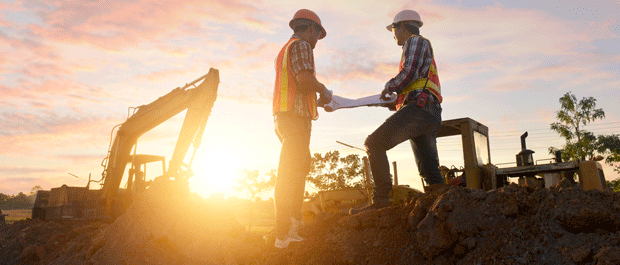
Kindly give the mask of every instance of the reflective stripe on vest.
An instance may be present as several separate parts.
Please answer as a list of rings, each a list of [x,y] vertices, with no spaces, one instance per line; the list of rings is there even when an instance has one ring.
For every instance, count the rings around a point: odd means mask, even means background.
[[[278,112],[285,112],[291,110],[293,107],[295,99],[295,94],[297,90],[295,78],[289,68],[289,51],[291,44],[301,39],[295,38],[291,38],[283,48],[278,55],[275,66],[276,68],[276,78],[273,99],[273,112],[274,116]],[[306,101],[312,117],[315,121],[318,117],[318,113],[316,101],[316,93],[309,93],[306,97]]]
[[[408,94],[413,91],[419,90],[423,90],[425,87],[438,99],[439,103],[442,103],[443,99],[441,95],[441,90],[435,61],[433,56],[431,64],[426,78],[421,78],[413,81],[406,86],[401,92],[398,97],[396,105],[396,109],[400,109],[406,98]],[[404,56],[404,50],[403,53],[399,67],[399,71],[402,71],[404,67],[404,63],[406,59]],[[431,55],[432,53],[432,46],[431,48]],[[423,39],[423,37],[417,36]]]

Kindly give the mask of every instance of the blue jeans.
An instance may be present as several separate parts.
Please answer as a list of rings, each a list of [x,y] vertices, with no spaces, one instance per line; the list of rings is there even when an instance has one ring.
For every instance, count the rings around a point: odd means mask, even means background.
[[[436,103],[427,103],[424,108],[418,107],[414,102],[403,107],[391,116],[368,137],[365,142],[375,187],[373,193],[373,202],[384,202],[389,201],[389,195],[392,188],[392,183],[389,164],[386,151],[403,142],[409,140],[412,146],[419,173],[425,180],[428,185],[443,183],[443,179],[440,174],[436,140],[436,135],[441,125],[441,107]]]
[[[286,235],[291,225],[291,216],[301,221],[302,215],[301,210],[305,188],[306,177],[310,171],[311,165],[311,156],[309,147],[311,132],[311,118],[298,116],[287,113],[280,113],[275,116],[275,131],[282,144],[274,192],[274,199],[276,219],[276,224],[275,231],[277,236],[281,237]]]

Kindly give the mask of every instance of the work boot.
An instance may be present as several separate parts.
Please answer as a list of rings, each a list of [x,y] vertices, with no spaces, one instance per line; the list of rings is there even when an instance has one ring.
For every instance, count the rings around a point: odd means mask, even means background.
[[[298,232],[299,228],[301,225],[301,221],[300,221],[293,217],[291,217],[291,226],[288,233],[288,236],[292,238],[293,241],[301,241],[305,239],[298,235]]]
[[[279,249],[283,249],[288,247],[290,243],[295,241],[293,238],[288,235],[287,235],[283,237],[276,237],[275,243],[274,246]]]
[[[359,213],[365,212],[371,210],[377,210],[383,208],[385,208],[391,206],[391,202],[390,201],[386,201],[384,202],[374,202],[364,207],[358,208],[351,208],[349,212],[350,215],[355,215]]]

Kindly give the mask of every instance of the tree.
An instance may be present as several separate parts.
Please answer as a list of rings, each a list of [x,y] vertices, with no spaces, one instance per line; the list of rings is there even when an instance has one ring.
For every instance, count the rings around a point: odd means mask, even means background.
[[[616,192],[620,191],[620,178],[617,178],[617,179],[609,181],[606,181],[606,183],[607,187],[612,189],[615,193]]]
[[[613,135],[599,135],[597,138],[597,142],[596,146],[597,152],[606,157],[605,159],[605,163],[612,166],[616,163],[620,162],[620,135],[611,134]],[[614,171],[620,173],[620,163],[614,167]]]
[[[1,193],[0,194],[0,205],[3,205],[10,197],[11,196]]]
[[[585,97],[578,101],[576,97],[570,92],[568,92],[559,99],[561,106],[561,110],[557,112],[557,118],[560,122],[555,122],[551,124],[551,130],[558,132],[566,141],[562,151],[562,155],[565,160],[582,161],[588,159],[592,159],[596,150],[596,137],[590,132],[581,129],[582,124],[584,126],[597,119],[603,119],[605,115],[603,109],[595,109],[597,100],[592,97]],[[554,147],[550,147],[548,152],[553,153],[559,149]]]
[[[551,154],[557,151],[562,151],[562,155],[565,160],[581,161],[593,159],[597,154],[605,157],[605,163],[611,166],[615,165],[614,171],[620,173],[620,139],[620,135],[600,135],[596,136],[591,132],[581,129],[582,124],[584,126],[593,120],[605,118],[603,109],[595,109],[596,101],[593,97],[584,98],[577,102],[576,97],[569,92],[560,98],[561,110],[556,114],[559,121],[551,124],[551,129],[559,133],[567,141],[562,150],[554,147],[548,148]],[[620,181],[616,182],[608,182],[607,185],[613,185],[620,184]]]
[[[236,191],[243,192],[250,196],[251,203],[255,206],[259,205],[260,200],[259,196],[275,187],[276,171],[275,169],[270,170],[265,176],[261,177],[258,170],[250,171],[245,169],[242,177],[236,179],[237,184],[234,188]],[[248,208],[248,231],[250,230],[253,222],[254,216],[254,206]]]
[[[364,187],[364,166],[358,154],[352,154],[341,158],[338,151],[329,151],[324,156],[319,153],[315,153],[312,159],[311,169],[308,180],[314,187],[321,191],[330,190],[334,190],[346,188],[359,188]]]
[[[262,177],[261,178],[258,170],[250,171],[245,169],[242,177],[236,179],[237,185],[233,188],[237,191],[244,192],[251,197],[249,198],[253,201],[259,196],[275,187],[276,170],[274,169],[271,170]]]
[[[42,187],[39,185],[35,185],[31,190],[30,195],[36,194],[39,190],[42,190]]]

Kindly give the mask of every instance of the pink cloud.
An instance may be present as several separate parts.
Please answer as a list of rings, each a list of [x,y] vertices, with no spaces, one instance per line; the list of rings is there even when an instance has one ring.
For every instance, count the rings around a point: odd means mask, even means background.
[[[330,62],[327,69],[317,69],[317,73],[324,73],[329,82],[348,82],[352,80],[367,81],[384,83],[398,73],[398,65],[395,63],[385,63],[383,59],[378,57],[381,53],[369,51],[364,49],[360,49],[352,50],[348,47],[330,49],[328,54]]]
[[[235,21],[240,25],[252,28],[264,29],[268,28],[266,23],[244,14],[253,14],[259,11],[255,7],[238,1],[208,1],[190,0],[169,2],[148,0],[137,0],[114,4],[106,2],[58,1],[46,8],[39,6],[34,7],[45,22],[44,26],[30,25],[31,32],[48,40],[71,43],[84,43],[105,49],[112,50],[122,49],[126,47],[134,47],[143,43],[160,42],[172,36],[196,36],[209,34],[210,30],[209,24],[223,24]]]
[[[12,27],[13,25],[14,24],[10,22],[5,20],[4,17],[4,15],[1,11],[0,13],[0,27]],[[0,10],[5,10],[8,5],[3,3],[0,3]]]
[[[24,174],[39,173],[50,172],[54,171],[48,168],[26,167],[16,167],[4,166],[0,166],[0,174],[10,175],[19,174]],[[23,178],[8,178],[4,180],[7,181],[28,181],[33,179]]]
[[[84,149],[88,146],[107,146],[112,128],[119,123],[119,119],[97,119],[66,117],[58,117],[54,115],[49,115],[43,119],[39,116],[21,113],[10,115],[3,115],[2,119],[5,126],[0,136],[0,140],[3,144],[3,153],[6,154],[18,155],[40,153],[42,145],[51,152],[72,148]],[[100,132],[95,134],[92,132]]]
[[[511,82],[501,83],[496,85],[488,86],[487,89],[491,91],[504,92],[512,92],[519,91],[530,90],[534,89],[530,83],[526,82],[513,81]]]
[[[58,56],[55,50],[50,46],[42,43],[34,38],[26,37],[21,38],[21,39],[9,36],[0,32],[0,43],[6,51],[11,51],[11,55],[6,58],[5,60],[15,64],[19,65],[23,64],[23,60],[35,57],[40,60],[41,59],[58,59]]]
[[[178,69],[170,69],[153,72],[145,75],[138,75],[137,74],[136,79],[145,79],[151,81],[165,80],[166,79],[172,76],[181,76],[186,74],[189,72],[193,72],[193,70],[186,67]]]
[[[93,162],[91,161],[101,160],[104,158],[103,157],[99,155],[78,154],[76,155],[59,155],[55,157],[57,158],[69,161],[74,164],[83,164]]]
[[[3,91],[0,95],[0,100],[38,99],[46,99],[46,96],[59,95],[69,95],[73,93],[82,93],[88,90],[91,97],[104,96],[110,96],[105,92],[87,85],[70,80],[60,78],[62,79],[51,79],[40,82],[36,82],[25,79],[20,79],[17,85],[11,87],[0,85],[0,91]],[[45,72],[45,70],[49,70],[48,75],[51,75],[56,68],[53,67],[49,68],[45,68],[48,67],[43,65],[40,72]],[[66,104],[66,102],[62,102],[61,104]],[[58,70],[62,72],[64,70]]]
[[[556,118],[556,111],[543,108],[539,108],[537,111],[537,115],[545,122],[549,124],[550,124],[557,121]]]

